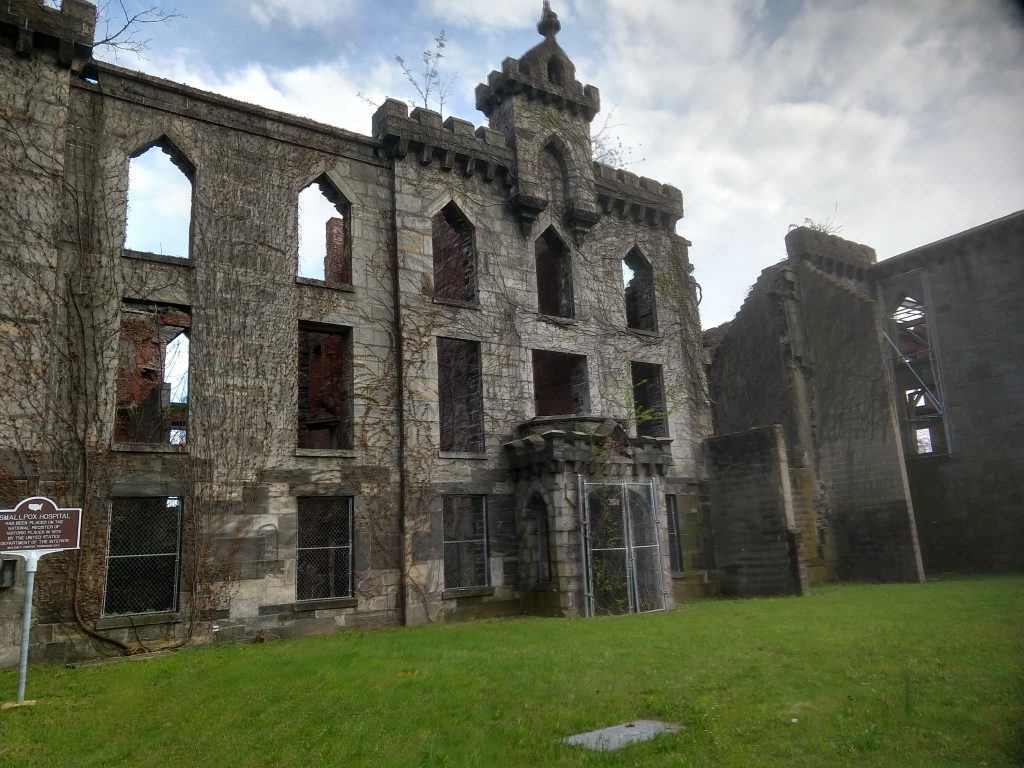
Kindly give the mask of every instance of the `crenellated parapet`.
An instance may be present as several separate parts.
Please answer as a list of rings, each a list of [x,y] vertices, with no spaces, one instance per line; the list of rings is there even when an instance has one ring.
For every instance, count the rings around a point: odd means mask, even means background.
[[[68,67],[91,59],[96,21],[96,6],[82,0],[64,0],[59,9],[46,6],[39,0],[9,0],[0,4],[0,42],[12,47],[22,56],[31,56],[34,52],[43,51],[52,52],[60,64]]]
[[[589,123],[600,110],[600,95],[597,87],[590,85],[584,85],[574,79],[561,85],[551,81],[546,71],[540,71],[540,61],[531,64],[526,55],[522,60],[507,57],[502,63],[502,70],[489,73],[487,84],[478,84],[475,91],[477,109],[490,117],[497,107],[511,96],[521,95],[530,101],[534,101],[584,117]],[[558,62],[557,52],[552,54]]]
[[[514,156],[502,133],[483,126],[474,128],[473,123],[453,117],[443,118],[438,112],[418,107],[410,112],[406,103],[388,98],[374,114],[372,125],[373,137],[381,142],[386,156],[390,158],[403,159],[411,155],[423,166],[435,164],[443,171],[455,171],[466,176],[479,174],[487,181],[497,180],[506,185],[511,183]]]
[[[640,223],[672,229],[684,213],[682,192],[674,186],[663,184],[658,181],[600,163],[594,162],[593,171],[598,205],[604,215],[614,215]]]
[[[867,282],[870,270],[877,260],[874,248],[808,227],[795,227],[788,232],[785,238],[787,254],[791,262],[808,262],[829,275],[863,284]]]

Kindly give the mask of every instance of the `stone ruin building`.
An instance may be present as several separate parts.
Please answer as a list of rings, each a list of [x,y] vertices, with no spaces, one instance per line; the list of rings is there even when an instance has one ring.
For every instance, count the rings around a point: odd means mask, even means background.
[[[64,659],[223,638],[274,637],[525,613],[566,616],[661,610],[692,596],[801,593],[827,579],[920,580],[932,557],[940,569],[985,570],[988,546],[1000,548],[994,568],[1020,567],[1020,502],[962,479],[983,465],[1019,491],[1021,462],[984,443],[993,430],[957,426],[958,407],[1015,407],[1001,437],[1020,445],[1020,376],[1005,390],[1010,362],[986,351],[958,379],[955,345],[943,350],[941,387],[931,318],[952,346],[982,316],[1001,329],[1020,308],[1020,214],[967,235],[967,246],[939,243],[876,265],[872,250],[801,228],[787,236],[788,260],[765,271],[734,323],[702,337],[687,240],[675,233],[684,205],[679,189],[592,161],[589,125],[601,107],[598,89],[576,81],[574,64],[557,43],[558,17],[544,4],[538,45],[489,74],[475,93],[486,127],[389,99],[375,112],[371,135],[360,135],[93,60],[95,8],[80,0],[52,9],[35,0],[13,0],[0,10],[2,257],[0,368],[6,390],[0,417],[0,507],[37,494],[84,509],[81,551],[46,557],[37,584],[32,659]],[[176,253],[137,251],[125,246],[130,165],[155,147],[191,187],[191,222]],[[17,658],[24,578],[19,558],[0,560],[0,664]],[[299,194],[313,190],[332,211],[314,230],[322,246],[312,272],[299,260]],[[953,308],[967,274],[980,286],[969,308]],[[1015,289],[995,300],[984,291],[994,273]],[[893,360],[925,361],[912,382]],[[987,514],[985,533],[968,523]]]

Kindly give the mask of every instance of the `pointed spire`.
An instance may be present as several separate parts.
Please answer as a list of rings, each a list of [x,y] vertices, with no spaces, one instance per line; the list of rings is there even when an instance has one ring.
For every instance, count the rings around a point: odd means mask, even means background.
[[[556,34],[560,31],[561,27],[557,14],[551,9],[549,0],[544,0],[542,14],[541,18],[537,25],[537,29],[540,34],[546,38],[553,40]]]

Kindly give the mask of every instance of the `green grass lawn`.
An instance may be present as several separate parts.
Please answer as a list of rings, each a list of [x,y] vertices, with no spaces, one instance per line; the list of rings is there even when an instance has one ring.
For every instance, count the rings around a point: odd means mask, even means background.
[[[29,674],[27,695],[38,705],[0,712],[0,767],[19,766],[521,766],[582,765],[702,766],[1024,766],[1021,726],[1024,721],[1024,577],[996,577],[902,585],[817,587],[810,598],[695,601],[666,613],[584,620],[520,619],[346,634],[256,645],[224,644],[143,661],[78,668],[35,668]],[[612,753],[595,753],[560,743],[565,736],[640,717],[679,722],[685,730]],[[15,670],[0,671],[0,700],[14,699]]]

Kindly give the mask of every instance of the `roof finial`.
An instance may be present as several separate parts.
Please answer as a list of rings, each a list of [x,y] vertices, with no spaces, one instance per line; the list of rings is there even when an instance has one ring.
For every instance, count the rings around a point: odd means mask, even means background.
[[[540,34],[546,38],[551,39],[560,31],[561,27],[557,14],[551,10],[550,4],[549,0],[544,0],[543,5],[543,9],[541,18],[537,25],[537,29]]]

